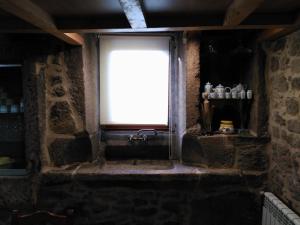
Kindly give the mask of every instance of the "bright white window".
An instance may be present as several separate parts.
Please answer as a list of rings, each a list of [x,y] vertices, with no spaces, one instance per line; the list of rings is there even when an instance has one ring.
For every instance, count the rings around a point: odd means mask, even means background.
[[[100,39],[100,121],[102,125],[168,125],[168,93],[169,71],[169,37],[145,36],[102,36]]]

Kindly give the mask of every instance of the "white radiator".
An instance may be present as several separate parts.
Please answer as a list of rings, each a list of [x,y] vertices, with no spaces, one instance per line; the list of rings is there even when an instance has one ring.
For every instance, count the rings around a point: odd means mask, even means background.
[[[264,195],[263,213],[262,218],[262,225],[300,225],[300,217],[296,214],[290,209],[273,194],[269,192],[265,192]]]

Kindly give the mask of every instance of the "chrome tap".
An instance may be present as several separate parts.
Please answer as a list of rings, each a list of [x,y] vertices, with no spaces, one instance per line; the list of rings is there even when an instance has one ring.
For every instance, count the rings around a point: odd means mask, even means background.
[[[155,136],[157,135],[157,131],[154,129],[141,129],[137,131],[136,134],[131,135],[128,137],[128,141],[131,143],[135,142],[136,141],[142,141],[146,143],[148,139],[146,134],[143,134],[143,132],[153,132]]]
[[[156,137],[158,132],[154,129],[141,129],[137,131],[137,135],[139,135],[144,132],[153,132]]]

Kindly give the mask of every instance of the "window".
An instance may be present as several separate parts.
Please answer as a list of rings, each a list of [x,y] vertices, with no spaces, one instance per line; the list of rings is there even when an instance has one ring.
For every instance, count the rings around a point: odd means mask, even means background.
[[[142,127],[145,126],[149,127],[154,126],[168,126],[169,84],[169,42],[170,38],[162,36],[102,36],[100,39],[100,121],[101,125],[117,125],[124,126],[133,125]]]

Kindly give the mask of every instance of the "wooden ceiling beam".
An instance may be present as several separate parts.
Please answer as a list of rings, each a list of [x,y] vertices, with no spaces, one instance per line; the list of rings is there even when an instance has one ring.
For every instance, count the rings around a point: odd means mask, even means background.
[[[226,26],[235,26],[241,24],[243,20],[247,18],[250,14],[254,12],[255,10],[264,0],[233,0],[226,12],[223,25]]]
[[[257,40],[259,42],[271,40],[275,40],[290,34],[300,29],[300,13],[299,13],[292,26],[287,28],[276,28],[264,30],[258,37]]]
[[[236,30],[253,29],[257,30],[276,29],[290,29],[292,26],[288,24],[284,24],[278,25],[249,25],[227,26],[221,26],[223,25],[215,26],[197,26],[175,27],[150,27],[148,28],[135,30],[130,28],[83,28],[85,27],[77,28],[65,28],[59,29],[60,32],[65,33],[74,33],[78,32],[83,33],[120,33],[129,32],[127,33],[136,32],[171,32],[192,31],[196,31],[219,30]],[[3,28],[2,29],[0,25],[0,33],[43,33],[41,30],[37,29],[9,28]]]
[[[142,7],[139,0],[119,0],[121,6],[129,22],[132,29],[143,29],[147,27],[146,22],[142,8]]]
[[[0,8],[27,22],[44,31],[71,45],[83,45],[83,38],[78,34],[64,33],[58,30],[55,24],[53,18],[49,14],[29,0],[23,0],[19,1],[13,0],[0,0]]]
[[[223,25],[215,26],[196,26],[174,27],[147,27],[149,28],[135,30],[130,28],[94,28],[66,29],[61,29],[61,31],[66,32],[74,32],[79,31],[82,33],[123,33],[140,32],[144,33],[151,32],[172,32],[193,31],[199,31],[220,30],[252,30],[262,30],[274,28],[288,28],[292,25],[287,24],[285,25],[249,25],[227,26],[221,26]]]

